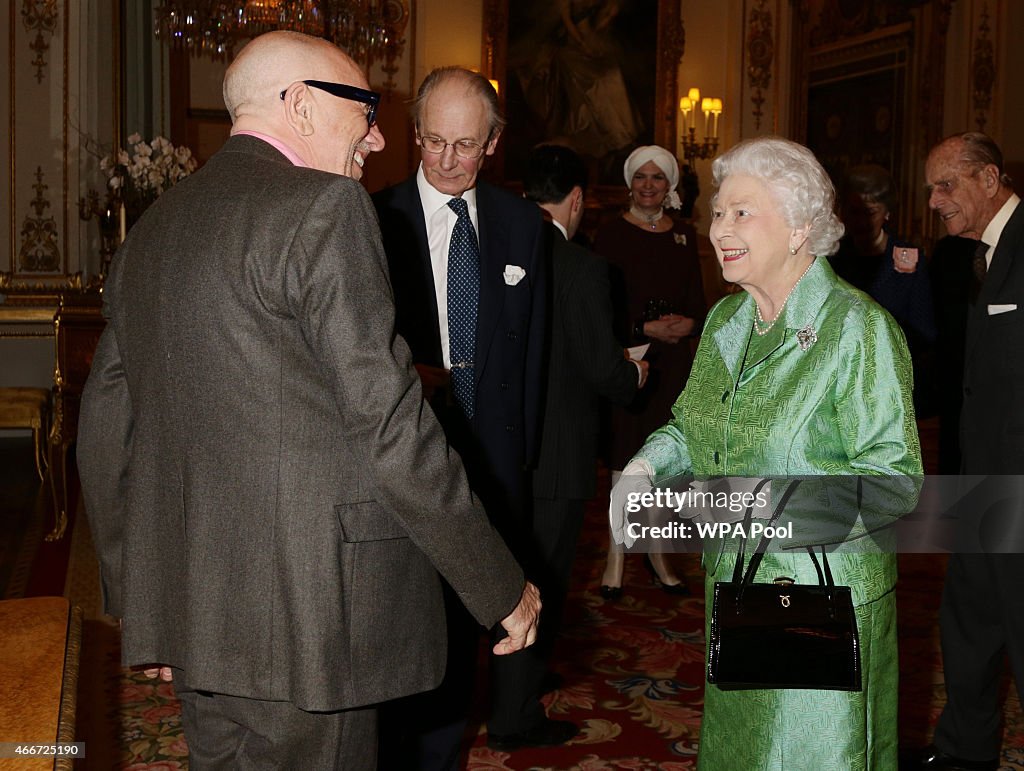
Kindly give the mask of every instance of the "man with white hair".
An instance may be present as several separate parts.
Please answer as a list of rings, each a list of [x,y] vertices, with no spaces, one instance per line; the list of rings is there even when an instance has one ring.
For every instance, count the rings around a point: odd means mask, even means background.
[[[396,334],[387,265],[372,204],[357,180],[368,155],[385,147],[374,117],[379,98],[351,58],[322,39],[278,31],[251,41],[226,72],[223,94],[233,122],[231,139],[201,170],[163,195],[138,223],[117,254],[105,294],[107,323],[83,398],[78,450],[87,511],[100,557],[106,610],[123,619],[123,660],[175,681],[193,769],[277,768],[376,769],[376,703],[435,687],[443,675],[446,642],[438,570],[482,626],[502,625],[509,635],[495,645],[496,655],[518,651],[534,640],[540,600],[469,490],[461,463],[424,401],[408,348]]]
[[[978,553],[953,553],[949,559],[939,614],[947,701],[937,722],[932,745],[925,751],[919,767],[933,771],[982,771],[1000,767],[1004,655],[1014,673],[1018,695],[1024,701],[1024,596],[1021,592],[1024,558],[1019,550],[1020,482],[1024,473],[1024,401],[1020,390],[1024,327],[1024,210],[1004,169],[1002,151],[991,137],[977,131],[949,136],[931,150],[924,167],[930,207],[940,217],[949,235],[977,238],[967,310],[960,426],[961,472],[999,486],[1002,500],[990,509],[973,512],[982,520],[1016,523],[992,528]]]

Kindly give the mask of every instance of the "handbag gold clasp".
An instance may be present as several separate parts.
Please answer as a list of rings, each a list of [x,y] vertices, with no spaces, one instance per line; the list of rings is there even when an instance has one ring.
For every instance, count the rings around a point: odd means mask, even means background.
[[[787,587],[795,584],[795,579],[787,576],[778,576],[773,581],[774,584],[781,587]],[[789,608],[791,605],[791,596],[780,594],[779,599],[780,603],[783,608]]]

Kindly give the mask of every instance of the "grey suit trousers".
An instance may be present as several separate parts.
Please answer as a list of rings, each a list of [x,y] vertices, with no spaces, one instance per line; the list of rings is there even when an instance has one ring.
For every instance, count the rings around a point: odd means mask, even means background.
[[[264,701],[193,690],[180,684],[180,679],[176,682],[177,694],[182,706],[182,721],[186,740],[189,746],[189,766],[192,771],[277,771],[296,769],[323,771],[374,771],[377,767],[377,716],[375,707],[325,712],[306,712],[287,702]]]

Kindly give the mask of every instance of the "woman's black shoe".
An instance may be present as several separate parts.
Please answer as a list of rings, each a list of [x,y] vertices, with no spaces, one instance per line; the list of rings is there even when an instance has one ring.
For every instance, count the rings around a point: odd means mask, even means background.
[[[653,583],[667,593],[676,596],[690,596],[691,594],[685,583],[681,581],[679,583],[670,585],[663,582],[660,578],[648,554],[644,554],[644,563],[645,567],[651,576]]]
[[[614,601],[620,599],[622,596],[622,586],[616,587],[605,585],[601,585],[599,592],[602,597],[607,601]]]
[[[680,582],[679,584],[671,585],[662,583],[661,588],[663,591],[671,595],[678,596],[691,596],[691,592],[684,582]]]

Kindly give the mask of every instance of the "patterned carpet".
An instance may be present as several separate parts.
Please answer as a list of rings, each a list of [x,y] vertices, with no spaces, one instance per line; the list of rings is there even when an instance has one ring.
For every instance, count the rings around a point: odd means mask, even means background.
[[[564,632],[554,666],[564,679],[563,687],[546,697],[549,715],[579,723],[583,732],[566,747],[508,753],[487,750],[483,733],[469,737],[467,768],[473,771],[573,771],[695,769],[703,695],[703,598],[674,598],[653,587],[638,556],[627,559],[624,598],[616,603],[604,603],[596,591],[603,565],[605,522],[603,504],[591,506],[576,564]],[[86,742],[87,755],[82,768],[98,771],[179,771],[187,768],[187,746],[181,733],[180,710],[172,688],[120,668],[118,625],[100,614],[98,581],[92,543],[81,518],[69,528],[70,557],[42,541],[49,524],[49,497],[35,475],[28,446],[20,440],[0,443],[0,596],[62,592],[85,611],[79,687],[77,738]],[[945,560],[940,556],[902,555],[898,590],[900,650],[900,745],[919,748],[928,741],[944,700],[937,618]],[[1024,771],[1024,714],[1008,679],[1003,762],[1003,771]],[[694,591],[702,587],[702,574],[694,556],[675,556],[675,567]],[[933,447],[935,434],[927,424],[922,427],[922,444]]]
[[[602,504],[591,505],[579,551],[563,636],[553,666],[563,677],[563,687],[546,697],[549,715],[578,723],[582,733],[565,747],[507,753],[487,750],[483,732],[467,738],[467,768],[473,771],[571,771],[695,769],[703,695],[703,598],[674,598],[653,587],[638,556],[627,558],[624,599],[606,604],[596,592],[604,560],[605,518]],[[79,687],[78,738],[86,742],[87,756],[81,768],[99,771],[179,771],[187,768],[187,748],[181,732],[180,711],[171,686],[158,684],[119,667],[119,632],[116,623],[100,614],[98,581],[92,544],[82,518],[71,522],[69,558],[41,543],[50,512],[24,446],[0,444],[0,513],[0,596],[61,592],[85,610]],[[900,648],[900,745],[917,748],[927,743],[944,699],[937,617],[945,560],[938,556],[902,555],[898,593]],[[1024,771],[1024,717],[1009,680],[1003,762],[1003,771]],[[702,575],[695,556],[674,556],[676,570],[696,592],[702,587]],[[935,443],[928,425],[922,426],[923,445]]]
[[[466,766],[471,771],[596,771],[618,769],[679,771],[696,767],[703,685],[703,599],[671,597],[652,586],[639,558],[627,558],[626,594],[618,603],[605,603],[595,591],[603,564],[604,513],[595,505],[590,512],[574,575],[574,586],[555,668],[564,677],[563,687],[546,697],[549,715],[578,722],[583,733],[564,747],[506,753],[488,750],[483,732],[474,738]],[[82,736],[88,743],[87,769],[174,771],[187,768],[187,748],[181,734],[179,709],[171,688],[118,668],[116,627],[96,621],[92,634],[95,641],[82,668],[91,682],[90,709],[80,709],[80,714],[93,715]],[[898,592],[901,648],[901,743],[911,748],[925,744],[944,699],[936,621],[944,563],[941,557],[906,555],[901,558],[901,580]],[[1024,718],[1014,695],[1007,702],[1007,730],[1003,770],[1024,771]],[[701,573],[695,557],[677,556],[674,564],[695,591],[701,587]]]

